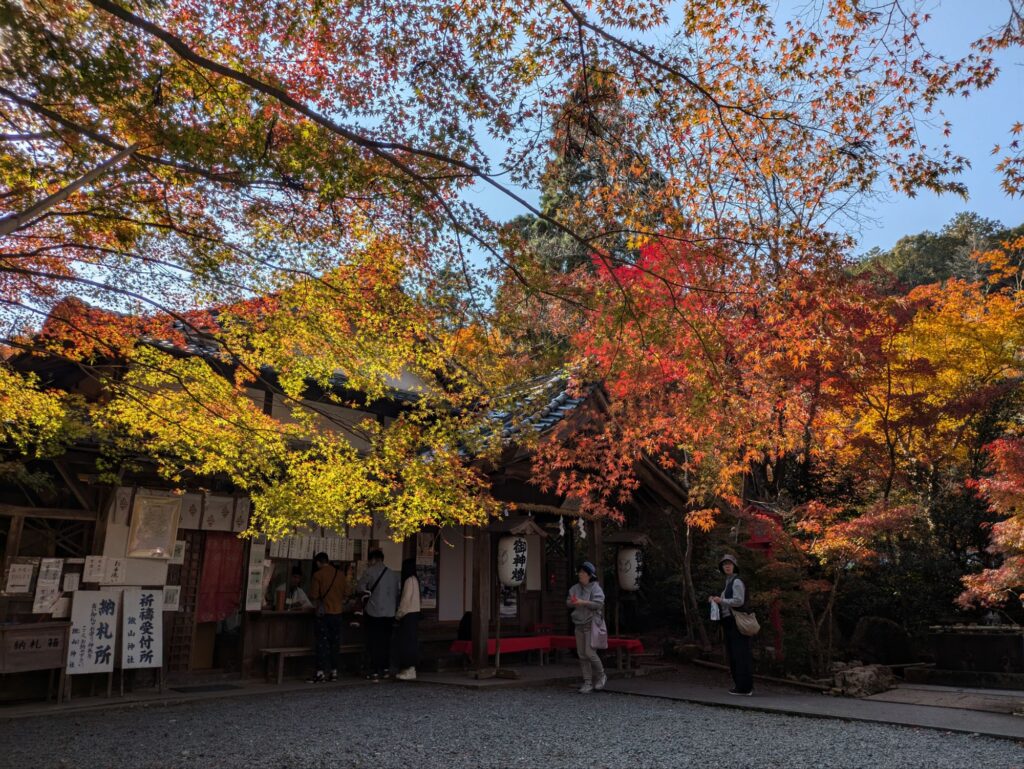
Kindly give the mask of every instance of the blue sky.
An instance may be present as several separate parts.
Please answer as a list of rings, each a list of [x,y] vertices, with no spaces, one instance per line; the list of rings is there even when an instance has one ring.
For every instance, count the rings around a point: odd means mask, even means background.
[[[953,124],[953,134],[949,140],[953,150],[971,159],[972,168],[960,178],[969,187],[970,199],[966,201],[951,195],[939,196],[924,191],[913,199],[885,191],[864,206],[861,229],[852,233],[858,241],[855,253],[863,253],[875,246],[887,248],[902,236],[926,230],[938,230],[958,212],[973,211],[1008,225],[1024,224],[1024,201],[1007,197],[999,187],[1000,179],[993,169],[999,159],[990,154],[994,144],[1008,144],[1010,128],[1015,121],[1024,120],[1024,50],[999,55],[998,61],[1002,74],[992,88],[972,94],[970,99],[949,97],[939,105],[943,116],[933,116],[936,126],[948,118]],[[954,58],[968,54],[971,42],[1004,24],[1009,17],[1009,0],[931,0],[923,6],[933,16],[922,31],[923,38],[935,53]],[[466,196],[501,221],[524,212],[512,201],[483,184]],[[929,146],[942,144],[941,131],[936,128],[930,137],[927,129],[922,131]],[[537,198],[536,193],[526,192],[523,196],[534,202]],[[780,0],[780,5],[785,6],[802,0]]]
[[[912,199],[892,194],[870,206],[865,213],[875,221],[866,224],[859,236],[860,250],[865,251],[874,246],[889,247],[901,236],[927,230],[937,230],[958,212],[971,209],[986,217],[1003,221],[1007,225],[1024,224],[1024,200],[1008,198],[999,187],[1000,180],[994,169],[998,159],[990,154],[994,144],[1007,145],[1011,124],[1024,119],[1024,50],[1001,54],[998,61],[1003,74],[992,88],[972,94],[969,99],[947,98],[941,106],[946,117],[953,123],[952,148],[971,159],[972,167],[963,178],[971,193],[967,203],[954,196],[938,196],[925,192]],[[924,30],[924,38],[936,52],[949,56],[961,56],[968,53],[970,42],[1004,23],[1009,17],[1008,0],[944,0],[931,4],[932,19]]]

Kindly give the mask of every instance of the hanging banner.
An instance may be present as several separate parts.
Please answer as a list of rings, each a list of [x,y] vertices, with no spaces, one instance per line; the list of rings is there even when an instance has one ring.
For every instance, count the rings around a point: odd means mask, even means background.
[[[112,521],[115,523],[121,522],[128,523],[130,517],[133,489],[128,487],[119,487],[116,492],[112,505]]]
[[[74,592],[71,615],[71,632],[66,672],[70,675],[111,672],[114,668],[118,628],[118,615],[121,599],[121,591],[79,591]]]
[[[228,532],[232,531],[234,519],[234,512],[235,498],[229,496],[207,495],[205,501],[202,525],[202,529],[208,531],[221,531]]]
[[[182,502],[179,525],[181,529],[189,529],[196,530],[201,529],[203,505],[203,495],[196,493],[187,493],[182,496]]]
[[[127,589],[123,591],[121,668],[128,669],[162,667],[163,631],[163,588],[159,589]]]
[[[43,558],[40,563],[39,573],[36,584],[36,590],[31,613],[38,614],[45,614],[51,612],[54,604],[61,595],[60,583],[64,560],[60,558]]]
[[[420,587],[420,601],[421,609],[433,609],[437,607],[438,585],[438,575],[437,566],[433,556],[416,558],[416,572]]]
[[[236,500],[232,529],[233,532],[238,533],[247,530],[249,523],[251,501],[248,497],[241,497]]]

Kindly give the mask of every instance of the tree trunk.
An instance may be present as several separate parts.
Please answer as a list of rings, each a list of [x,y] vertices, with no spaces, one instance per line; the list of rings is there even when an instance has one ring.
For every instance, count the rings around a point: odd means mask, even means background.
[[[706,651],[710,650],[711,646],[707,631],[701,617],[692,576],[692,552],[693,548],[692,525],[686,524],[686,543],[683,562],[684,596],[684,613],[686,617],[688,631],[692,638],[699,638],[702,648]]]

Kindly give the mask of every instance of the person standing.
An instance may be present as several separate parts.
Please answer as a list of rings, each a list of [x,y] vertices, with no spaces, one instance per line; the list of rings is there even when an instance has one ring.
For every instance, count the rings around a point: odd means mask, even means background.
[[[744,611],[747,594],[746,587],[738,575],[738,560],[729,553],[720,558],[719,569],[726,577],[726,583],[721,595],[710,597],[710,601],[718,605],[724,636],[724,641],[734,686],[728,693],[741,696],[751,696],[753,692],[752,656],[750,638],[739,632],[732,611],[737,610]]]
[[[603,616],[605,598],[602,588],[597,582],[596,567],[586,560],[581,566],[578,573],[578,582],[570,588],[566,606],[572,610],[571,617],[574,625],[577,651],[580,662],[583,683],[579,690],[581,694],[603,689],[607,681],[602,662],[591,641],[591,629],[594,619]]]
[[[416,680],[416,665],[418,661],[418,624],[420,617],[420,585],[416,572],[416,559],[405,559],[402,564],[401,577],[402,588],[399,604],[395,616],[398,622],[397,643],[397,653],[399,669],[396,678],[400,680]]]
[[[370,659],[370,671],[367,677],[372,680],[388,677],[389,673],[392,626],[398,601],[398,575],[385,566],[383,552],[377,549],[368,553],[368,567],[357,583],[357,590],[366,600],[364,608],[364,619],[367,649]]]
[[[314,558],[315,572],[312,579],[310,598],[314,603],[316,612],[315,628],[316,638],[316,672],[309,682],[320,683],[326,680],[336,681],[338,677],[337,670],[342,623],[342,613],[347,594],[345,578],[337,568],[331,565],[327,553],[320,552]],[[329,670],[329,676],[324,675]]]

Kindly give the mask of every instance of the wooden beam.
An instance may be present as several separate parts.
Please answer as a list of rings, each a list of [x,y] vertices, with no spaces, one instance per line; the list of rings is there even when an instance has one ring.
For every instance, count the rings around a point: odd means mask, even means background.
[[[81,506],[86,510],[92,509],[95,506],[86,491],[77,478],[72,472],[63,459],[55,459],[54,464],[58,472]]]
[[[97,521],[98,516],[95,510],[79,510],[60,508],[29,507],[9,504],[0,504],[0,516],[19,517],[19,516],[63,520]]]

